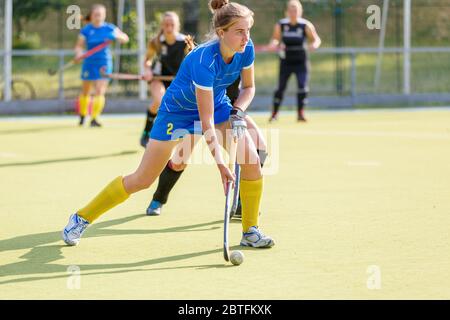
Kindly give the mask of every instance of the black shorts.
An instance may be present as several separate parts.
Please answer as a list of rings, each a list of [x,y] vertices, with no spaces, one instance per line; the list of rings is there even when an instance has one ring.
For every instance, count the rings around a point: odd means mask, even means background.
[[[167,89],[170,85],[172,81],[162,81],[163,84],[166,90],[167,90]]]
[[[309,70],[309,62],[306,60],[292,62],[288,62],[284,60],[280,60],[279,76],[278,87],[277,92],[284,92],[287,86],[287,84],[291,74],[295,75],[297,79],[297,86],[299,92],[308,92]]]
[[[241,80],[239,76],[234,83],[227,87],[226,93],[227,95],[230,99],[232,104],[235,102],[239,95],[240,90],[239,88],[240,80]]]

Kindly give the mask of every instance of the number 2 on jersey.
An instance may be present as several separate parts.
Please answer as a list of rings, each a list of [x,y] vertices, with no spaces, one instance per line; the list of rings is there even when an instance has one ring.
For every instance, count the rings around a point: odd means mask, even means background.
[[[167,135],[172,135],[173,125],[173,123],[168,123],[167,126]]]

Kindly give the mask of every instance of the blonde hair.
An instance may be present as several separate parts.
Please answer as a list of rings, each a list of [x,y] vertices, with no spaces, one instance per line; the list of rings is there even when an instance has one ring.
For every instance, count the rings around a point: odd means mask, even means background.
[[[106,14],[106,7],[102,4],[93,4],[90,9],[90,10],[86,16],[82,16],[82,20],[83,19],[85,23],[91,22],[91,16],[94,11],[98,9],[104,9]]]
[[[180,19],[177,13],[173,11],[166,11],[163,15],[163,17],[161,21],[161,32],[162,30],[162,25],[165,18],[170,17],[175,20],[175,29],[177,33],[180,32]]]
[[[243,18],[247,18],[251,19],[251,25],[254,22],[253,17],[254,13],[247,7],[238,3],[234,2],[229,2],[229,0],[210,0],[209,5],[210,10],[213,14],[211,30],[209,34],[208,33],[208,38],[213,38],[217,35],[217,31],[220,29],[227,31],[230,27],[236,23],[238,19]]]
[[[160,29],[158,33],[150,42],[150,46],[154,48],[156,52],[160,52],[161,48],[161,43],[160,38],[161,36],[164,32],[162,25],[164,21],[165,18],[170,17],[175,20],[175,29],[176,33],[179,33],[180,29],[180,21],[179,17],[177,13],[173,11],[165,11],[163,15],[160,25]]]
[[[295,6],[297,7],[299,11],[298,13],[298,17],[301,17],[303,14],[303,7],[300,1],[298,0],[289,0],[287,3],[286,9],[287,9],[291,6]]]

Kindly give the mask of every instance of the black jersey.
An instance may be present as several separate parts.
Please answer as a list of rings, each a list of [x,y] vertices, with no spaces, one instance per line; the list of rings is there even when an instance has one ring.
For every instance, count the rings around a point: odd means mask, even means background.
[[[299,18],[295,25],[290,25],[290,19],[286,18],[282,19],[278,22],[281,28],[281,34],[282,38],[281,41],[284,45],[284,49],[280,51],[280,58],[288,62],[295,62],[304,61],[306,58],[306,46],[307,42],[306,33],[306,20]]]
[[[176,40],[173,44],[169,45],[163,35],[160,36],[159,40],[161,44],[160,51],[152,66],[153,73],[156,75],[176,75],[181,64],[185,56],[185,50],[186,46],[184,34],[179,34],[176,36]]]

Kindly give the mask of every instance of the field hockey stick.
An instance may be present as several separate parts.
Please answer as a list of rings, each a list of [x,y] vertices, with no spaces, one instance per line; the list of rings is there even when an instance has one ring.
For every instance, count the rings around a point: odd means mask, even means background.
[[[223,251],[224,259],[228,262],[230,258],[229,243],[229,236],[228,238],[229,232],[230,215],[231,207],[231,190],[233,185],[233,181],[228,181],[226,188],[225,210],[224,217],[224,240]],[[233,136],[230,147],[229,158],[229,170],[233,170],[235,166],[237,150],[237,142],[238,138]]]
[[[105,67],[102,67],[100,70],[101,75],[106,78],[117,80],[145,80],[143,75],[136,74],[118,73],[106,73],[105,71]],[[153,76],[152,79],[153,80],[167,81],[171,81],[176,77],[172,76]]]
[[[236,163],[235,166],[235,175],[236,179],[235,184],[233,197],[230,215],[230,219],[235,215],[237,210],[239,199],[240,176],[240,165]]]
[[[254,45],[254,49],[256,53],[273,52],[277,52],[279,48],[268,45]]]
[[[71,60],[60,68],[55,70],[56,69],[49,69],[48,72],[49,75],[54,75],[57,73],[69,68],[78,63],[82,60],[89,57],[108,46],[112,41],[113,40],[108,40],[93,48],[85,52],[80,58]]]

